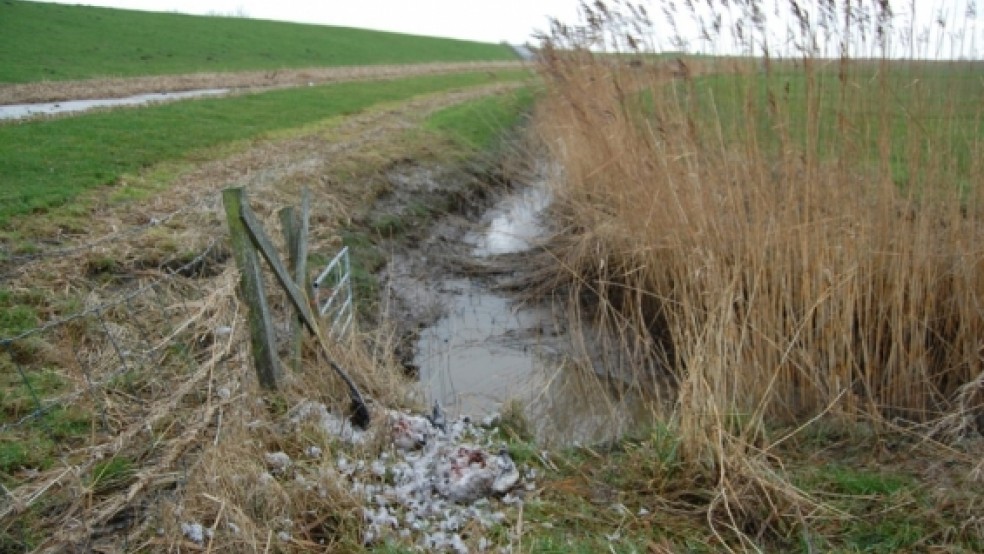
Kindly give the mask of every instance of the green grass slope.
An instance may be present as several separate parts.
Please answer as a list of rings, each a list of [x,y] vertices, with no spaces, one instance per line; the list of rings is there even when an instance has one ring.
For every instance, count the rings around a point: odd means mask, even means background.
[[[337,27],[308,25],[238,18],[194,16],[169,13],[155,13],[9,0],[0,2],[0,83],[21,83],[45,80],[61,80],[202,72],[218,72],[288,68],[380,64],[402,64],[444,61],[512,60],[515,56],[509,47],[502,45]]]

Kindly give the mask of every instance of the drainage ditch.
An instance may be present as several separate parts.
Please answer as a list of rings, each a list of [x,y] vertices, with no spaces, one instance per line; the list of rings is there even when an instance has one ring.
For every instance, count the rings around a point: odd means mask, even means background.
[[[548,233],[547,218],[551,200],[548,178],[540,171],[522,183],[513,183],[483,210],[476,210],[472,217],[450,214],[438,219],[424,239],[393,254],[382,275],[390,319],[399,318],[411,346],[407,364],[419,377],[421,389],[427,403],[439,402],[451,417],[485,418],[501,412],[507,403],[516,402],[522,408],[539,440],[553,443],[598,442],[622,433],[638,413],[637,402],[625,395],[613,399],[597,376],[599,362],[580,357],[567,329],[569,321],[564,309],[547,298],[531,299],[509,291],[508,287],[524,269],[522,259],[543,250]]]

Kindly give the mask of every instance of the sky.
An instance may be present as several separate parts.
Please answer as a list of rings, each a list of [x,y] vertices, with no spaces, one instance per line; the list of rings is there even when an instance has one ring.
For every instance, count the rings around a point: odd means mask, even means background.
[[[536,43],[534,32],[548,29],[550,16],[569,23],[579,22],[579,0],[53,0],[60,3],[206,15],[234,16],[371,29],[490,42],[506,41],[513,44]],[[890,0],[897,19],[892,55],[937,58],[980,58],[984,52],[984,0]],[[713,41],[700,41],[698,18],[710,21],[720,12],[706,10],[704,0],[693,0],[702,12],[696,17],[682,11],[687,1],[633,0],[648,7],[658,35],[650,38],[657,50],[678,49],[661,7],[674,4],[680,12],[676,16],[677,35],[689,37],[686,49],[706,53],[732,54],[745,53],[735,40],[726,37]],[[795,40],[790,38],[789,0],[761,0],[769,22],[768,40],[775,55],[795,55]],[[836,41],[823,41],[823,29],[816,28],[823,48],[837,49]],[[798,4],[810,10],[818,0],[799,0]],[[723,14],[725,25],[734,20],[734,14]],[[874,5],[874,0],[853,0],[864,5]],[[812,21],[815,26],[820,19],[815,13]],[[978,2],[983,13],[976,15],[976,9]],[[823,55],[838,55],[825,50]]]

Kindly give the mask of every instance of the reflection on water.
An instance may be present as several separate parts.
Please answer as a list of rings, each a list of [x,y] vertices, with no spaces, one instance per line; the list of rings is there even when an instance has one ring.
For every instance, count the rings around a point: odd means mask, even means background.
[[[44,115],[52,115],[81,112],[96,108],[108,107],[133,106],[198,97],[228,94],[231,89],[223,88],[187,91],[143,94],[121,98],[79,100],[45,103],[5,105],[0,107],[0,120],[12,120]]]
[[[544,232],[540,216],[549,205],[551,200],[550,192],[544,185],[526,187],[519,193],[507,197],[486,214],[486,218],[489,222],[483,233],[471,233],[466,237],[466,241],[475,245],[474,255],[479,257],[502,254],[523,252],[532,248]]]
[[[541,324],[547,314],[533,309],[513,309],[509,300],[493,293],[472,280],[448,280],[441,287],[447,311],[446,315],[420,333],[417,345],[417,364],[420,369],[420,378],[432,400],[437,399],[453,413],[480,416],[497,412],[503,400],[522,395],[535,367],[543,362],[539,339]]]

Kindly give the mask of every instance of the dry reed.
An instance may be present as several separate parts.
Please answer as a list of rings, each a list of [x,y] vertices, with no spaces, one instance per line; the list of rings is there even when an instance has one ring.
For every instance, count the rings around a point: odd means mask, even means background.
[[[715,482],[709,520],[728,530],[732,547],[755,548],[749,540],[809,499],[771,470],[768,429],[821,417],[901,422],[950,439],[976,431],[974,419],[984,413],[980,336],[984,336],[984,254],[978,245],[982,230],[980,142],[953,131],[957,120],[980,115],[960,111],[961,99],[955,96],[931,107],[916,74],[905,82],[914,92],[901,99],[892,78],[917,66],[885,59],[855,61],[845,49],[840,60],[822,60],[814,49],[783,63],[768,57],[722,59],[653,57],[646,45],[655,33],[646,11],[626,3],[583,4],[584,26],[555,24],[540,53],[540,72],[547,86],[535,118],[538,133],[561,170],[555,188],[558,235],[551,250],[555,286],[569,286],[576,302],[590,304],[595,327],[617,338],[632,360],[627,380],[640,390],[665,390],[668,375],[676,403],[659,418],[671,418],[680,435],[683,458]],[[880,36],[886,21],[880,16],[871,20],[870,36]],[[957,163],[961,149],[969,153],[969,163]],[[945,121],[937,130],[926,125],[934,119]],[[899,165],[908,177],[899,185]]]

